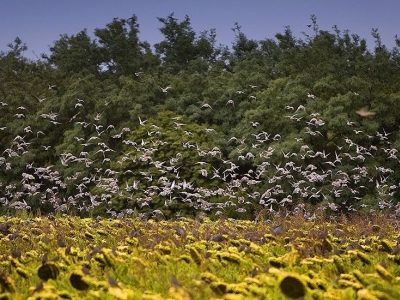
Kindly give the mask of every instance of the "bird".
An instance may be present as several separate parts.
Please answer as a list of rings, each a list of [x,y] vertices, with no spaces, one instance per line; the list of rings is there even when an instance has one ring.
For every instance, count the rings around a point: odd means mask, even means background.
[[[96,116],[94,118],[95,121],[99,121],[102,115],[102,113],[96,113]]]
[[[316,97],[316,96],[310,93],[307,93],[307,97],[313,99],[317,98]]]
[[[347,120],[347,124],[348,126],[352,126],[356,124],[355,122]]]
[[[79,111],[78,113],[71,117],[69,121],[70,122],[72,122],[80,113]]]
[[[226,105],[231,104],[233,107],[234,105],[234,101],[231,99],[227,101],[226,104]]]
[[[140,116],[138,116],[139,122],[140,125],[143,126],[144,126],[147,121],[148,120],[143,120],[145,121],[141,120]]]
[[[202,105],[201,108],[210,108],[212,111],[212,109],[211,105],[210,105],[206,103]]]
[[[141,79],[143,78],[144,74],[143,72],[135,72],[135,76]]]
[[[365,118],[370,118],[374,116],[375,114],[375,112],[370,111],[368,107],[366,106],[361,108],[357,110],[356,109],[356,114],[357,114],[362,117]]]
[[[170,86],[166,86],[168,87],[163,88],[160,86],[159,86],[163,93],[167,93],[169,89],[173,88]]]

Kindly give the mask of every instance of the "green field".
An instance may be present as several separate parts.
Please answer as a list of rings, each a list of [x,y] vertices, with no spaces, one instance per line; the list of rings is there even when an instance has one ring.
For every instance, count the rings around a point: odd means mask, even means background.
[[[256,222],[227,219],[216,221],[206,219],[167,221],[138,221],[131,219],[116,220],[106,219],[85,219],[64,215],[53,217],[34,217],[22,214],[18,217],[0,217],[1,290],[0,299],[339,299],[400,299],[400,250],[397,244],[399,237],[396,223],[389,221],[386,216],[342,218],[326,222],[316,220],[311,223],[300,216]]]

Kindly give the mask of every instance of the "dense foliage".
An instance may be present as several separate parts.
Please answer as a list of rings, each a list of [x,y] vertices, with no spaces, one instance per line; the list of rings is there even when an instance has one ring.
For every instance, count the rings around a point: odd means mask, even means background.
[[[217,32],[212,29],[196,34],[187,15],[181,22],[172,15],[159,19],[164,39],[153,46],[139,39],[139,24],[135,15],[128,19],[115,19],[103,28],[97,28],[92,35],[85,30],[73,35],[62,35],[50,48],[49,54],[33,61],[23,56],[28,47],[17,37],[9,46],[9,52],[0,52],[0,126],[1,154],[0,158],[1,208],[2,213],[24,208],[48,213],[57,210],[84,215],[92,214],[164,216],[192,216],[204,212],[213,216],[224,215],[235,218],[252,218],[263,213],[283,210],[289,213],[317,203],[330,212],[372,211],[386,209],[398,215],[399,150],[400,92],[400,40],[396,39],[396,46],[391,50],[382,44],[378,31],[372,30],[375,44],[372,50],[368,48],[364,38],[333,26],[332,31],[320,30],[315,16],[311,16],[312,25],[301,39],[294,36],[289,27],[274,37],[258,41],[249,39],[237,23],[233,29],[235,37],[231,47],[217,44]]]

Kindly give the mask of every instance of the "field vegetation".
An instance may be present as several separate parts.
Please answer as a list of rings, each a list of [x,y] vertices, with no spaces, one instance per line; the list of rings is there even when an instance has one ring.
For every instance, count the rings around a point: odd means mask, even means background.
[[[315,221],[308,221],[300,214],[287,218],[278,216],[257,222],[222,218],[214,222],[207,218],[157,221],[151,220],[147,222],[124,219],[81,218],[63,215],[49,218],[42,216],[36,217],[23,213],[15,217],[2,217],[0,227],[2,236],[0,254],[2,258],[0,281],[0,299],[237,299],[398,299],[400,283],[400,257],[398,223],[383,216],[340,218],[328,223],[321,215]]]

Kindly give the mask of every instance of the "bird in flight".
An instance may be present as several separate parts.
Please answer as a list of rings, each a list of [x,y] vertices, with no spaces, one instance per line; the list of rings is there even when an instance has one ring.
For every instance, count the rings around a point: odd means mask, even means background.
[[[201,108],[210,108],[212,111],[212,109],[211,105],[210,105],[206,103],[202,105]]]
[[[317,97],[313,94],[309,93],[307,93],[307,97],[313,99],[315,99]]]
[[[226,105],[231,104],[233,107],[234,105],[234,101],[231,99],[227,101],[226,104]]]
[[[375,114],[375,112],[370,111],[368,107],[366,106],[361,108],[357,110],[356,109],[356,113],[360,116],[366,118],[370,118],[374,116]]]
[[[141,126],[144,126],[147,121],[148,120],[141,120],[140,116],[138,116],[139,122]]]
[[[144,73],[142,72],[135,72],[135,76],[136,76],[141,79],[143,78]]]
[[[45,98],[40,98],[35,96],[37,100],[41,103],[47,99]]]
[[[170,86],[166,86],[168,87],[163,88],[160,86],[159,86],[163,93],[167,93],[169,89],[173,88]]]

